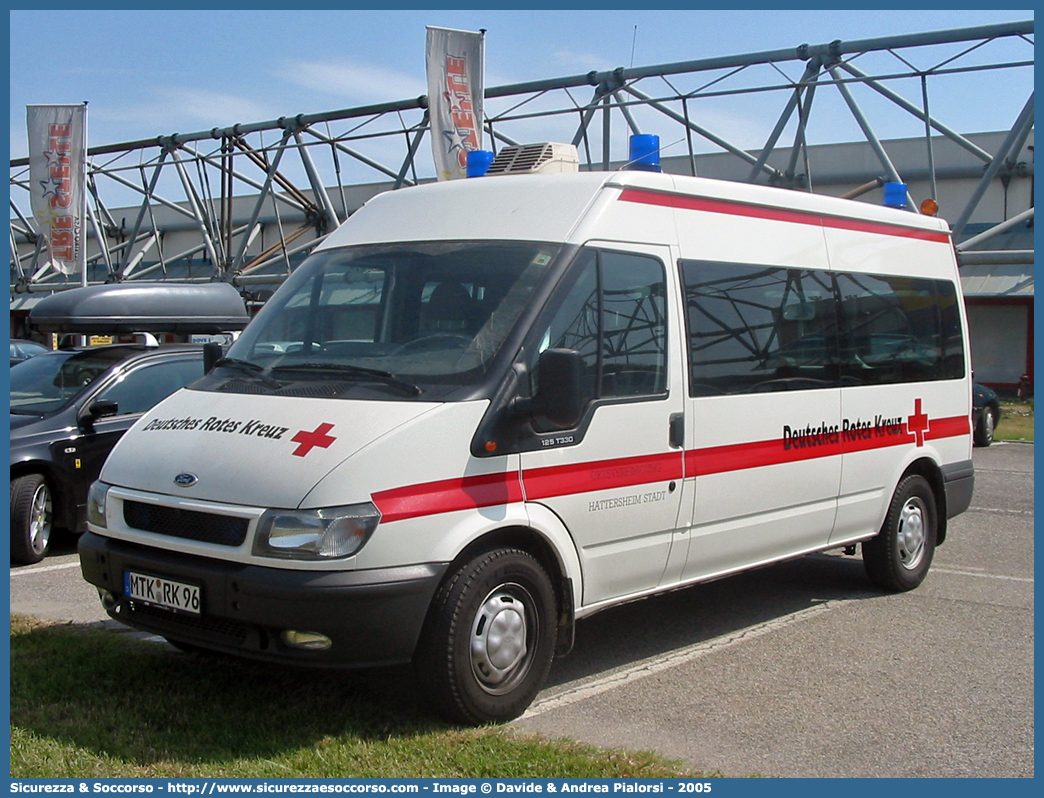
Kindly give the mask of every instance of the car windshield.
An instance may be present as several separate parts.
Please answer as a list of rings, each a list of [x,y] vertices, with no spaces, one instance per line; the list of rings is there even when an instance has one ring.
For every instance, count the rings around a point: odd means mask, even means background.
[[[350,247],[313,254],[277,291],[220,363],[247,379],[277,391],[293,380],[322,380],[369,385],[402,396],[420,395],[419,385],[471,385],[485,374],[559,250],[560,245],[528,242],[418,242]]]
[[[82,351],[60,351],[44,353],[25,361],[10,371],[10,410],[16,414],[46,414],[62,408],[117,363],[126,358],[127,350],[111,349],[95,349]]]
[[[29,358],[42,353],[49,351],[44,345],[32,341],[24,340],[10,342],[10,358]]]

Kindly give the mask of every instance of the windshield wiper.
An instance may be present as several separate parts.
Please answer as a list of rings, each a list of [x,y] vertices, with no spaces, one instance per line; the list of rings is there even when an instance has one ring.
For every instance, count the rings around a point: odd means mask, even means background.
[[[215,367],[223,367],[238,368],[239,370],[248,372],[257,377],[266,386],[274,389],[278,389],[282,387],[280,383],[267,375],[265,367],[250,361],[234,358],[222,357],[214,363]]]
[[[292,365],[281,365],[273,367],[272,371],[327,371],[350,377],[354,377],[362,381],[369,380],[391,387],[398,388],[408,395],[415,396],[420,394],[421,390],[418,386],[389,372],[346,364],[308,362]]]

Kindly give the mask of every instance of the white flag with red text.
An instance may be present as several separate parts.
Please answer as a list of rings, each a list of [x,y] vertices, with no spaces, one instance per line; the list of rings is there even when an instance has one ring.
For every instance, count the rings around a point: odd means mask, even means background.
[[[429,26],[427,30],[426,63],[429,110],[434,158],[438,180],[466,177],[467,151],[482,149],[484,42],[484,34]]]
[[[73,274],[85,268],[86,148],[86,104],[72,105],[27,105],[27,117],[31,210],[47,245],[53,267],[65,274]]]

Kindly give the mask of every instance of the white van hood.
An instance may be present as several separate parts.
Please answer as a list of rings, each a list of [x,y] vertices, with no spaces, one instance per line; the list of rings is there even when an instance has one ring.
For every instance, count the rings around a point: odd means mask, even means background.
[[[310,490],[336,467],[364,447],[402,425],[439,406],[431,403],[345,400],[262,396],[181,390],[146,413],[116,445],[102,469],[101,481],[122,487],[190,499],[223,502],[259,507],[297,507]]]

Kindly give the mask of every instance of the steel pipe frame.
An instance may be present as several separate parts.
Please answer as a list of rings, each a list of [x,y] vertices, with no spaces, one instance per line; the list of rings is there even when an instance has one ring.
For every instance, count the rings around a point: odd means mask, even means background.
[[[959,265],[1032,265],[1034,261],[1034,250],[997,250],[993,251],[966,251],[958,252],[958,259]]]
[[[781,136],[793,113],[798,107],[801,100],[801,93],[804,88],[814,85],[822,68],[822,61],[818,56],[809,60],[804,73],[787,102],[783,111],[778,120],[748,178],[747,182],[755,182],[762,168],[774,149],[779,137]]]
[[[204,242],[208,256],[212,263],[217,264],[224,260],[220,257],[212,236],[208,217],[205,213],[185,170],[183,162],[176,149],[171,151],[171,156],[184,187],[187,201]]]
[[[980,234],[969,239],[956,246],[957,252],[966,254],[980,244],[992,238],[1034,218],[1034,207],[1027,210],[1001,223],[994,226]]]
[[[1034,96],[1032,92],[1014,125],[986,170],[985,174],[973,193],[965,209],[953,226],[954,237],[960,236],[978,204],[1011,152],[1017,152],[1024,143],[1033,124],[1034,114]]]
[[[989,163],[993,157],[979,147],[944,124],[937,120],[873,78],[847,62],[839,62],[836,66],[857,78],[865,85],[887,98],[900,107],[924,121],[944,136],[957,144],[985,163]],[[925,75],[932,73],[928,70]]]
[[[489,88],[485,93],[487,99],[527,94],[534,95],[513,106],[509,114],[543,93],[586,85],[595,86],[594,98],[581,110],[581,123],[574,138],[574,144],[584,141],[595,111],[601,104],[605,120],[603,134],[603,166],[608,158],[609,119],[614,103],[633,132],[638,127],[620,95],[621,90],[684,126],[687,138],[694,132],[755,166],[752,176],[764,173],[774,180],[792,177],[800,151],[806,152],[803,136],[819,71],[810,69],[819,60],[830,61],[833,68],[845,70],[848,74],[924,120],[930,126],[982,159],[983,152],[959,135],[928,115],[927,107],[922,111],[880,83],[885,77],[874,78],[840,60],[843,55],[982,39],[987,40],[1007,36],[1025,36],[1033,32],[1033,20],[996,25],[874,38],[793,48],[635,68],[623,68],[602,72],[590,72],[582,75]],[[181,158],[175,154],[172,158],[181,178],[190,210],[156,194],[155,189],[166,157],[180,149],[196,161],[198,170],[202,170],[208,166],[225,173],[225,162],[215,164],[213,155],[205,155],[185,145],[191,142],[209,139],[220,139],[245,143],[244,136],[269,130],[280,130],[285,134],[277,148],[279,158],[288,145],[288,137],[293,136],[315,196],[328,223],[337,221],[337,214],[325,193],[325,187],[307,153],[307,145],[300,137],[303,132],[323,143],[330,144],[340,151],[389,177],[394,176],[396,188],[409,182],[405,176],[412,167],[422,139],[428,127],[426,96],[413,99],[307,115],[303,114],[261,122],[182,135],[160,136],[156,138],[92,148],[88,151],[94,156],[113,153],[124,155],[131,151],[156,147],[161,149],[150,184],[140,188],[117,176],[116,170],[94,169],[92,176],[102,174],[141,193],[144,198],[130,240],[136,242],[146,207],[153,203],[163,204],[190,218],[200,227],[201,235],[206,237],[209,224],[217,224],[213,212],[208,216],[201,200],[196,195]],[[776,130],[758,159],[692,122],[686,102],[696,94],[682,95],[670,99],[681,101],[684,111],[682,115],[629,84],[647,77],[660,77],[666,80],[667,75],[733,68],[738,72],[748,66],[759,64],[777,64],[789,61],[806,61],[806,78],[792,85],[793,90],[777,127],[780,132],[792,116],[795,109],[799,110],[798,127],[786,177],[763,162],[778,140]],[[369,117],[359,128],[389,113],[401,114],[412,109],[422,109],[425,117],[420,124],[408,125],[403,121],[400,130],[375,135],[405,135],[408,143],[408,152],[400,170],[396,173],[343,144],[344,138],[325,136],[309,127],[318,123]],[[494,131],[492,123],[577,112],[572,109],[520,116],[496,115],[487,120],[491,139],[516,143],[501,131]],[[257,207],[262,205],[267,194],[286,204],[295,204],[289,197],[272,190],[273,173],[266,170],[266,178]],[[228,192],[222,182],[223,203],[230,198],[232,180],[237,178],[256,189],[260,186],[244,175],[234,171],[228,178]],[[241,244],[238,256],[229,264],[228,275],[241,266],[245,257],[245,248]],[[1020,135],[1023,142],[1030,129],[1027,125],[1012,129],[1015,138],[1007,149],[1011,150]],[[115,276],[119,279],[131,256],[132,247],[128,245]],[[992,161],[993,177],[999,171],[1008,153],[1004,152]],[[97,211],[105,214],[112,228],[116,226],[95,191]],[[214,260],[221,258],[212,238],[208,252]],[[26,232],[12,225],[11,238],[17,248],[17,236]],[[842,94],[846,93],[843,80],[833,71],[832,75]],[[12,159],[12,169],[26,165],[28,159]],[[103,235],[97,219],[92,218],[91,222],[99,238]],[[11,260],[21,273],[21,258],[14,253]],[[715,94],[732,96],[749,90],[733,90]],[[865,132],[869,130],[868,138],[873,146],[874,134],[866,122]],[[28,227],[29,223],[15,207],[16,216]],[[249,232],[254,226],[250,224],[236,229]],[[937,67],[927,73],[942,74],[944,70]],[[856,106],[852,109],[858,120],[862,116]],[[232,220],[222,219],[226,231]],[[305,201],[306,205],[311,204],[304,195],[294,193]],[[233,235],[227,234],[227,245],[231,245]],[[17,179],[12,178],[12,185],[21,185]],[[103,246],[102,251],[107,255],[110,248]],[[730,77],[726,75],[709,84]],[[769,87],[752,91],[773,90]],[[984,180],[982,192],[989,182]],[[201,182],[206,176],[200,171]],[[695,166],[695,155],[690,153]],[[994,68],[987,66],[974,69]]]

